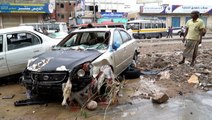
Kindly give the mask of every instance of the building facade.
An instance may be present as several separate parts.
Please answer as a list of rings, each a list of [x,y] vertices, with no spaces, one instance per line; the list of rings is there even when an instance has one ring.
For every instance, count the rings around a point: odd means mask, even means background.
[[[1,0],[0,3],[0,28],[5,28],[15,26],[21,25],[19,24],[24,23],[41,22],[48,21],[50,18],[50,14],[53,13],[53,12],[55,8],[55,0]]]
[[[192,5],[170,5],[166,6],[140,6],[139,15],[140,15],[138,19],[142,19],[150,17],[157,17],[161,19],[166,20],[168,26],[178,27],[185,26],[186,22],[190,19],[191,19],[190,14],[192,11],[196,10],[200,12],[201,14],[200,18],[203,20],[207,28],[210,30],[212,29],[212,6],[193,5]]]
[[[69,23],[69,19],[73,19],[75,16],[75,7],[76,1],[56,1],[56,5],[55,10],[53,14],[54,14],[54,17],[51,18],[54,19],[59,22],[64,22]]]
[[[132,7],[129,1],[125,0],[119,1],[121,0],[77,0],[76,7],[77,5],[76,11],[75,9],[76,13],[77,23],[79,24],[92,22],[96,22],[100,23],[105,21],[109,21],[125,23],[128,21],[127,17],[129,9]]]

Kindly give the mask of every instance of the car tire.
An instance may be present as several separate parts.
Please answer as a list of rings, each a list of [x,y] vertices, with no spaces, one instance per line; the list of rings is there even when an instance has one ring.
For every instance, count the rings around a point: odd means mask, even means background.
[[[181,31],[180,31],[176,34],[179,35],[181,34]]]
[[[135,79],[140,77],[140,73],[141,74],[139,69],[132,67],[134,68],[130,67],[126,69],[122,74],[124,77],[125,75],[125,79]]]
[[[141,35],[140,38],[141,39],[146,39],[146,36],[145,35]]]

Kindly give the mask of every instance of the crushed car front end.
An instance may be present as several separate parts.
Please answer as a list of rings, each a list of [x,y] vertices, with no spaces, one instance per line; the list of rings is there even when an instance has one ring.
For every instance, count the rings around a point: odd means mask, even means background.
[[[79,51],[71,50],[69,51],[51,51],[54,53],[46,53],[35,59],[29,60],[28,66],[23,73],[22,82],[25,86],[27,90],[29,90],[34,94],[60,94],[61,96],[62,90],[62,84],[67,82],[68,79],[70,79],[73,87],[72,88],[72,92],[77,92],[81,90],[87,86],[89,84],[90,84],[93,78],[93,67],[91,63],[91,62],[103,53],[93,50],[83,51]],[[53,58],[52,55],[56,55]]]

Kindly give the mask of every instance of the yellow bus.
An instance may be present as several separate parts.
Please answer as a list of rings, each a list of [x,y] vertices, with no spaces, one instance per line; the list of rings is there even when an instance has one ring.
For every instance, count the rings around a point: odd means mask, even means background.
[[[137,39],[155,38],[159,38],[163,37],[167,35],[167,29],[166,22],[164,20],[156,19],[146,19],[148,20],[142,19],[144,20],[136,20],[128,21],[126,27],[127,30],[131,29],[133,37]]]

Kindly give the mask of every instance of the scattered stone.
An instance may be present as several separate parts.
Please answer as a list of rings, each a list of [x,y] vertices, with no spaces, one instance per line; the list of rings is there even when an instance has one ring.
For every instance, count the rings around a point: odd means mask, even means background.
[[[15,95],[13,94],[11,95],[3,96],[2,99],[13,99]]]
[[[204,87],[203,90],[205,91],[209,91],[209,88],[208,87]]]
[[[179,95],[183,96],[183,95],[182,91],[179,91]]]
[[[190,84],[195,84],[199,83],[198,77],[197,76],[193,74],[189,79],[188,82]]]
[[[97,107],[98,106],[96,101],[91,100],[87,105],[87,107],[86,105],[87,109],[91,110],[95,110]]]
[[[128,115],[127,111],[126,113],[125,111],[122,116],[123,117],[127,117]]]
[[[199,77],[200,75],[201,77],[201,73],[195,73],[195,75]]]
[[[161,104],[162,103],[166,102],[169,98],[167,94],[163,93],[157,93],[157,95],[156,93],[152,99],[152,102],[155,103]]]
[[[190,75],[188,74],[184,74],[184,76],[188,77]]]
[[[206,69],[201,73],[206,74],[210,74],[212,72],[210,70]]]
[[[158,73],[161,75],[160,80],[162,79],[169,80],[170,79],[170,75],[169,71],[165,71]]]

